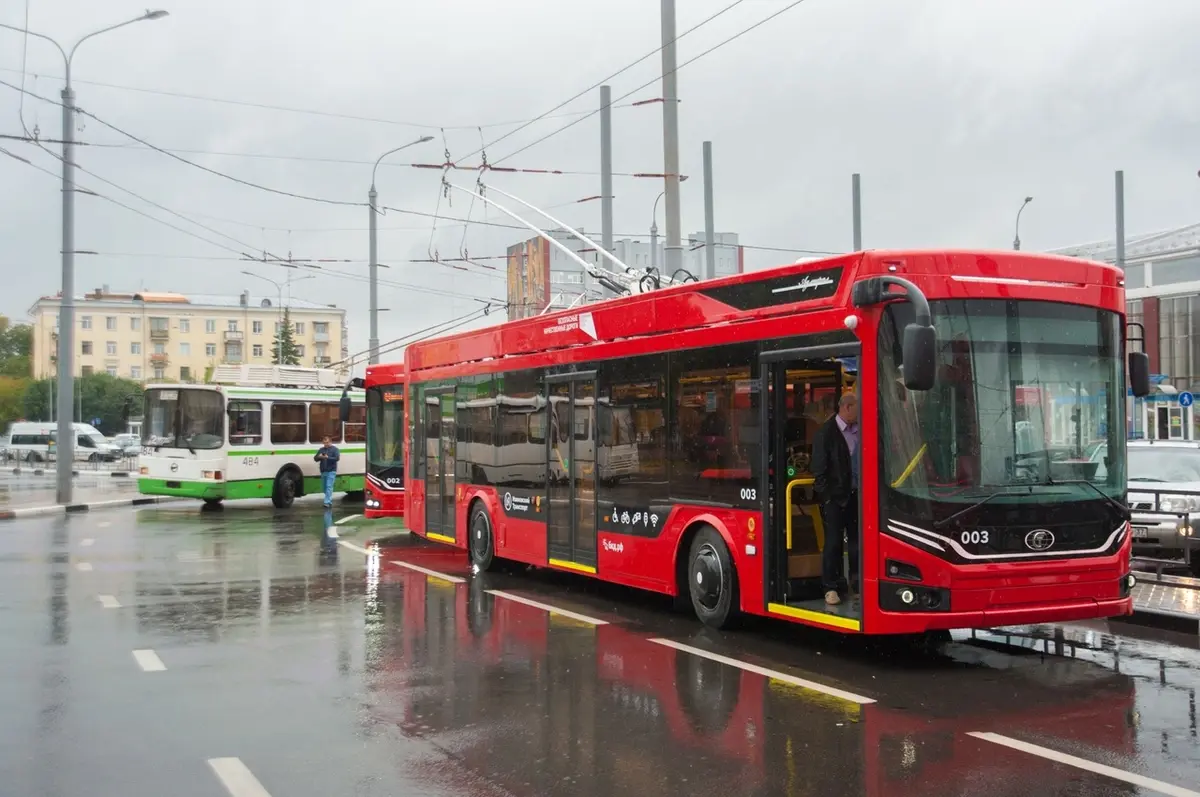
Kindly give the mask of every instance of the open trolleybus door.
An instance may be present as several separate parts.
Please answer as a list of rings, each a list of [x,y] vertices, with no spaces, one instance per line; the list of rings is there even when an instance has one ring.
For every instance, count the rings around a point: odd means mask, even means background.
[[[426,466],[425,481],[425,531],[428,538],[453,544],[456,539],[455,463],[456,453],[456,408],[454,387],[425,390],[422,404]]]
[[[845,630],[861,631],[862,611],[860,594],[842,595],[842,604],[827,606],[821,584],[822,556],[827,535],[819,501],[815,495],[812,468],[813,442],[819,428],[836,413],[841,394],[853,390],[853,380],[845,364],[860,354],[857,342],[762,353],[761,394],[766,397],[760,404],[763,451],[767,452],[769,466],[763,475],[764,517],[769,530],[765,542],[767,611]],[[862,562],[858,562],[858,572],[849,573],[849,540],[843,550],[841,570],[846,581],[856,581],[861,591]],[[860,489],[857,551],[862,551],[862,510]]]
[[[547,508],[548,560],[551,565],[588,573],[596,573],[596,489],[597,481],[596,372],[587,372],[548,376],[546,380],[549,419],[547,437]]]

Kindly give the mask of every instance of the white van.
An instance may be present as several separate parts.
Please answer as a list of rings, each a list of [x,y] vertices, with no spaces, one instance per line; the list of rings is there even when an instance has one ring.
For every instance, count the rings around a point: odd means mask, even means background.
[[[23,460],[32,463],[51,460],[57,432],[57,424],[42,422],[15,422],[10,426],[8,452],[10,458]],[[121,450],[112,444],[94,427],[88,424],[72,423],[76,435],[74,457],[78,461],[114,461],[122,456]]]

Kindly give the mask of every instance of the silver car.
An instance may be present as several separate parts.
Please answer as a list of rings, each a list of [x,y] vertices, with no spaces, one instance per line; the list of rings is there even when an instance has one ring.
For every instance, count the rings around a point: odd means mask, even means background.
[[[1169,557],[1183,557],[1185,550],[1190,554],[1190,567],[1193,573],[1200,575],[1200,487],[1200,443],[1193,441],[1129,441],[1127,445],[1128,501],[1132,512],[1133,546],[1135,555],[1142,554]]]

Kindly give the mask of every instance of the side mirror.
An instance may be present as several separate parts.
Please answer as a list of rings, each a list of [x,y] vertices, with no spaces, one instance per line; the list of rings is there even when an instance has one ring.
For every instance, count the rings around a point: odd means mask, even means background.
[[[910,390],[921,391],[931,390],[936,380],[936,359],[937,339],[935,329],[931,326],[915,324],[906,325],[903,335],[902,353],[903,361],[902,370],[905,387]]]
[[[344,390],[339,402],[339,416],[340,422],[344,424],[349,421],[352,407],[352,403],[347,390]]]
[[[1130,389],[1135,397],[1143,397],[1150,394],[1151,390],[1149,375],[1149,356],[1143,352],[1129,352],[1128,357],[1128,380]]]

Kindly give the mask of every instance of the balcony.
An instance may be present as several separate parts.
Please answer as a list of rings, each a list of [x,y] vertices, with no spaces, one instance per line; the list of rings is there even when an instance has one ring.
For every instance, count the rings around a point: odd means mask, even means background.
[[[150,328],[149,335],[151,340],[167,340],[170,336],[170,332],[169,328]]]
[[[330,365],[332,361],[330,356],[315,356],[314,359],[314,364],[318,367],[326,367]]]
[[[330,342],[330,334],[327,329],[325,331],[314,329],[314,341],[319,343],[324,342]]]
[[[155,366],[166,366],[169,362],[169,355],[166,353],[153,353],[149,355],[149,362]]]
[[[243,341],[244,337],[244,333],[239,330],[229,330],[224,332],[224,339],[227,345],[233,343],[239,343]]]

